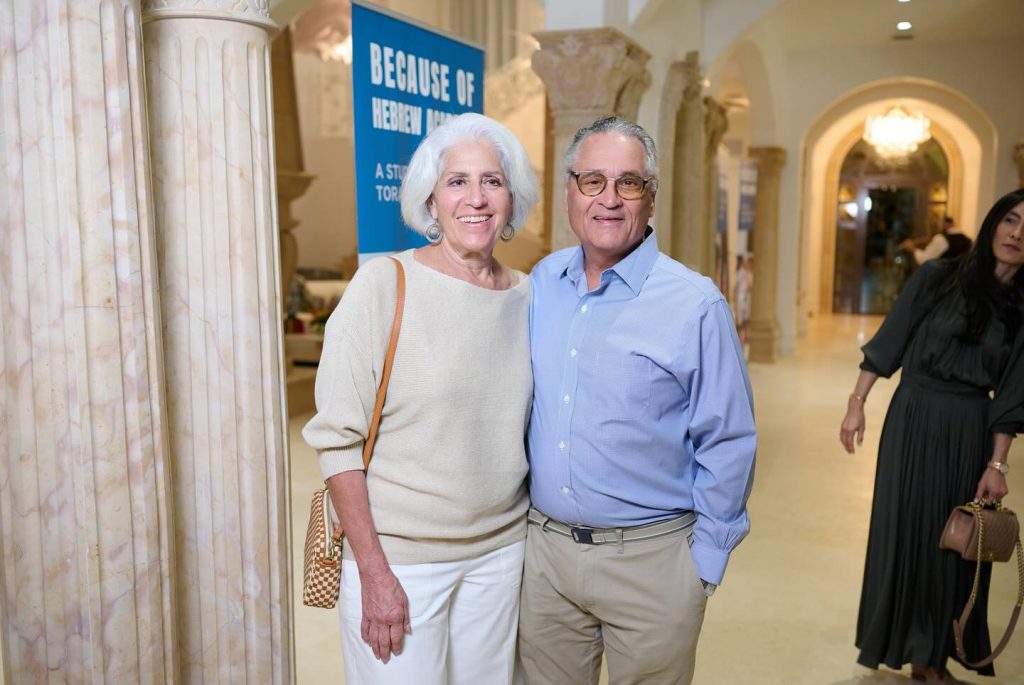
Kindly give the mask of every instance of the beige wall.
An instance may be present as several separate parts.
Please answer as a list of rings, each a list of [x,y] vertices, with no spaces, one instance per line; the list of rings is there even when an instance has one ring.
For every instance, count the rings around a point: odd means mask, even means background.
[[[300,223],[294,232],[298,245],[298,265],[302,267],[339,268],[343,258],[356,252],[356,210],[354,190],[354,151],[352,123],[351,67],[341,62],[324,62],[316,54],[297,52],[294,56],[295,82],[306,171],[317,175],[307,192],[293,204],[293,214]]]

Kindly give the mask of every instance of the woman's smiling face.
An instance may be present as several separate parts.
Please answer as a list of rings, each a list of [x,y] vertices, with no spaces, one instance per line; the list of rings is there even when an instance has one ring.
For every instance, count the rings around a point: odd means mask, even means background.
[[[455,145],[448,150],[445,165],[428,205],[430,213],[442,229],[442,240],[462,254],[483,254],[490,256],[502,230],[508,225],[512,211],[512,199],[498,153],[489,142],[470,140]]]

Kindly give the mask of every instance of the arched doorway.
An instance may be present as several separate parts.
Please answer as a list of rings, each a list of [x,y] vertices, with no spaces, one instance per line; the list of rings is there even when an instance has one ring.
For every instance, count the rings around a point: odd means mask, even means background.
[[[835,211],[835,252],[832,309],[836,313],[881,314],[887,313],[915,264],[912,254],[899,246],[905,239],[912,239],[921,244],[941,229],[942,219],[948,212],[949,160],[941,145],[932,138],[907,157],[894,160],[883,158],[868,144],[861,139],[847,153],[841,164]]]
[[[996,130],[988,116],[971,101],[955,90],[937,83],[914,79],[895,79],[866,85],[853,91],[828,108],[804,135],[801,174],[801,256],[800,283],[802,315],[814,315],[833,311],[834,292],[836,220],[838,202],[836,197],[843,159],[863,135],[865,121],[869,115],[884,112],[895,104],[920,112],[932,121],[931,133],[946,155],[948,162],[948,210],[967,235],[973,235],[984,210],[983,204],[993,195],[997,154]]]

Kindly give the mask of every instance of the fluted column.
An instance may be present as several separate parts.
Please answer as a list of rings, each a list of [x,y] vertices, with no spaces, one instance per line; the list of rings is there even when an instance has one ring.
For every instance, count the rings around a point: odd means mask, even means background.
[[[757,161],[758,167],[753,244],[754,258],[754,270],[751,319],[748,327],[749,357],[752,362],[773,362],[777,359],[780,328],[777,315],[778,226],[780,185],[780,172],[786,160],[786,151],[780,147],[751,147],[748,154]]]
[[[152,136],[153,174],[165,337],[169,432],[173,463],[182,682],[194,685],[277,684],[293,682],[292,621],[290,602],[287,465],[280,320],[281,302],[271,114],[269,20],[266,0],[144,0],[146,67]]]
[[[673,201],[668,251],[671,256],[697,271],[704,271],[705,241],[703,234],[704,164],[705,126],[702,95],[703,81],[697,51],[690,51],[682,65],[683,83],[682,97],[675,119],[676,125],[672,154],[673,176],[671,191]]]
[[[1024,142],[1018,142],[1014,148],[1014,160],[1018,174],[1018,187],[1024,187]]]
[[[728,120],[726,108],[714,98],[704,97],[704,146],[702,184],[703,191],[701,232],[702,258],[701,272],[710,276],[714,273],[716,257],[716,236],[718,228],[718,213],[717,209],[718,193],[718,148],[728,128]]]
[[[0,2],[0,440],[0,543],[3,566],[0,593],[4,678],[10,685],[45,683],[180,683],[177,670],[168,451],[162,378],[159,310],[142,65],[142,34],[138,0],[55,0],[48,2]]]
[[[651,77],[645,65],[651,56],[648,52],[613,27],[582,30],[541,32],[534,34],[542,47],[532,55],[532,66],[545,83],[554,126],[554,200],[551,204],[551,249],[556,250],[579,243],[571,230],[561,197],[565,176],[563,164],[565,154],[577,130],[603,116],[615,114],[631,120],[636,120],[640,97],[649,85]]]

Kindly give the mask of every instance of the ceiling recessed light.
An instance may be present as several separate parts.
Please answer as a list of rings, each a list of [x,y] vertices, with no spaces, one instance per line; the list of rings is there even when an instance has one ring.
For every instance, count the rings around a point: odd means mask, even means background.
[[[911,22],[907,21],[899,21],[896,26],[897,30],[901,31],[905,31],[910,30],[912,26]]]
[[[911,1],[912,0],[896,0],[900,3],[907,3]]]

